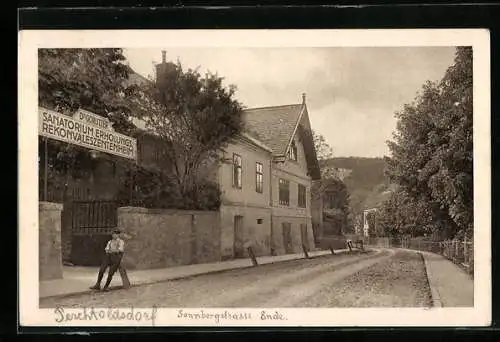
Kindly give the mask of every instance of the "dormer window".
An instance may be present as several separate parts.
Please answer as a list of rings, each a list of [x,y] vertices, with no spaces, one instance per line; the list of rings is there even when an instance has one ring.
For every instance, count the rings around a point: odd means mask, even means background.
[[[295,161],[297,161],[297,148],[295,142],[293,141],[289,149],[288,154],[288,159]]]

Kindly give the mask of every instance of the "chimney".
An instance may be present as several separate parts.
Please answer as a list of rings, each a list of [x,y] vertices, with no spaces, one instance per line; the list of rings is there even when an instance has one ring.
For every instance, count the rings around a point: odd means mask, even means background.
[[[306,102],[306,93],[302,93],[302,103],[305,104]]]
[[[164,49],[162,52],[162,64],[165,64],[166,62],[166,52]]]

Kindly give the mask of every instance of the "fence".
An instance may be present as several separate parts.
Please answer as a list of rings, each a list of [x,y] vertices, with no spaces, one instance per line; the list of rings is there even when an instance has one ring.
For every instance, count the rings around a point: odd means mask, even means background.
[[[469,240],[459,240],[433,241],[424,239],[412,238],[386,238],[389,242],[389,247],[402,248],[430,252],[442,255],[465,269],[471,274],[473,274],[474,264],[474,250],[473,241]],[[370,245],[375,245],[371,239],[368,243]]]
[[[390,243],[390,239],[387,237],[363,237],[362,239],[365,245],[368,245],[378,247],[385,247],[387,248],[391,246]]]

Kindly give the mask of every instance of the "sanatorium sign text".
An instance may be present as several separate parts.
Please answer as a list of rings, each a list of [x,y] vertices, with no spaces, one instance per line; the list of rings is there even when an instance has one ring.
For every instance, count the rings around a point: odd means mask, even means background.
[[[39,134],[42,136],[62,141],[91,149],[100,151],[131,159],[137,159],[137,144],[136,139],[127,136],[116,132],[111,128],[111,124],[107,119],[86,111],[82,110],[77,111],[72,117],[47,109],[39,108]]]

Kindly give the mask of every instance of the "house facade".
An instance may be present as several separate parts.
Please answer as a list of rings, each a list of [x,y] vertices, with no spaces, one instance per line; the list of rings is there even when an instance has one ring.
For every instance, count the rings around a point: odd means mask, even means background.
[[[223,259],[246,256],[246,248],[250,243],[256,254],[269,254],[271,243],[271,164],[272,154],[271,149],[247,135],[241,135],[236,142],[231,144],[226,148],[225,157],[227,161],[219,165],[218,179],[222,192],[222,198],[220,210],[221,224],[221,254]]]
[[[311,195],[312,180],[321,178],[313,142],[306,104],[304,95],[302,104],[251,109],[244,111],[245,131],[238,140],[229,145],[225,153],[227,162],[220,164],[218,177],[223,195],[220,211],[221,219],[221,245],[223,258],[246,257],[246,250],[250,245],[256,255],[276,255],[301,252],[303,244],[308,249],[314,248],[314,239],[312,226]]]

